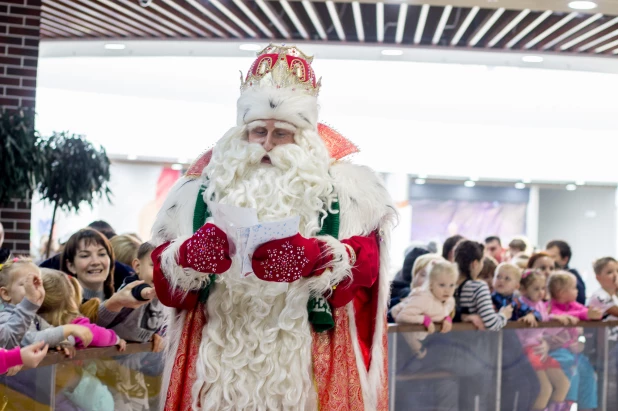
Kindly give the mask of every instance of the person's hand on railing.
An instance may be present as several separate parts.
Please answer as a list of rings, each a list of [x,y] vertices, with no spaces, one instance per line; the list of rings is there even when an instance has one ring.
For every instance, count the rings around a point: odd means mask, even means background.
[[[8,369],[5,375],[9,377],[16,375],[23,367],[23,365],[18,365],[20,366],[15,366]]]
[[[56,351],[63,352],[66,357],[70,359],[72,359],[75,355],[77,350],[74,346],[66,343],[62,343],[56,347]]]
[[[512,316],[513,312],[513,308],[512,305],[508,304],[510,305],[505,306],[500,309],[499,314],[503,315],[507,320],[510,320]]]
[[[518,321],[526,324],[531,327],[537,327],[538,324],[535,316],[534,313],[530,313],[520,318]]]
[[[469,322],[473,324],[477,330],[481,330],[479,331],[485,330],[485,326],[484,323],[482,319],[479,315],[475,314],[469,314],[467,315],[462,315],[462,321],[467,322]]]
[[[124,352],[126,350],[127,342],[123,339],[119,339],[118,343],[115,345],[117,345],[120,352]]]
[[[447,333],[451,331],[452,327],[452,320],[449,318],[451,317],[448,317],[444,319],[442,323],[441,333]]]
[[[541,340],[540,344],[534,347],[533,350],[534,354],[539,356],[543,362],[546,360],[549,352],[549,345],[546,340]]]
[[[423,325],[424,325],[426,329],[428,334],[433,334],[435,331],[435,326],[432,321],[432,320],[429,316],[425,315],[424,318]]]
[[[79,339],[83,347],[86,348],[92,342],[93,336],[92,331],[88,328],[80,325],[71,324],[65,325],[63,327],[65,331],[65,336],[67,337],[70,335],[74,337]]]
[[[24,366],[26,366],[30,368],[34,368],[40,363],[47,353],[49,346],[43,341],[39,341],[41,342],[34,343],[23,348],[20,351],[21,358]]]
[[[153,347],[152,351],[155,353],[158,353],[163,351],[165,347],[165,342],[164,338],[157,334],[154,334],[152,339],[153,343]]]
[[[575,325],[580,321],[576,317],[568,315],[557,315],[551,318],[559,322],[560,324],[565,325]]]
[[[595,308],[589,308],[588,311],[588,319],[591,320],[601,320],[603,316],[603,312]]]

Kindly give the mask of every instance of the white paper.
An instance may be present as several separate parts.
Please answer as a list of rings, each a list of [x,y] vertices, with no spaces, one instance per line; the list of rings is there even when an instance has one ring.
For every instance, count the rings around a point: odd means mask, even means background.
[[[212,222],[226,233],[230,246],[230,256],[238,255],[241,260],[241,278],[253,273],[251,262],[252,255],[259,246],[267,242],[292,236],[299,232],[300,216],[295,216],[277,221],[259,223],[256,209],[239,207],[209,202],[208,207],[212,216]]]

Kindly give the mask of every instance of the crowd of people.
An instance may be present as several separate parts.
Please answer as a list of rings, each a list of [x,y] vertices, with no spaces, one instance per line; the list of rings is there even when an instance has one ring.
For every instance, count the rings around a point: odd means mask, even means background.
[[[89,347],[118,347],[118,356],[113,360],[93,361],[82,367],[66,363],[57,368],[55,399],[56,409],[79,410],[142,410],[155,409],[157,384],[147,384],[148,377],[159,378],[163,364],[161,354],[165,340],[165,312],[157,298],[153,285],[153,266],[151,254],[155,247],[148,242],[143,242],[134,234],[117,235],[110,225],[102,221],[95,221],[87,227],[76,232],[62,245],[59,253],[37,264],[30,258],[14,256],[5,250],[0,265],[0,373],[13,377],[5,380],[5,386],[34,399],[36,388],[29,384],[36,370],[22,370],[23,366],[36,367],[49,350],[58,350],[71,359],[78,349]],[[122,354],[128,342],[153,342],[153,353],[128,356]]]
[[[448,334],[454,322],[470,322],[479,330],[499,331],[511,321],[524,322],[527,328],[504,332],[502,336],[502,379],[501,400],[509,409],[562,411],[570,410],[573,403],[578,403],[578,410],[594,410],[599,406],[596,370],[589,358],[594,347],[585,344],[584,330],[574,326],[580,322],[618,318],[618,262],[612,257],[600,257],[593,266],[599,288],[587,299],[585,285],[577,270],[568,266],[573,253],[568,243],[560,240],[550,241],[543,250],[527,254],[530,248],[524,239],[515,239],[505,248],[497,236],[488,237],[483,244],[454,235],[443,243],[442,254],[432,253],[424,247],[416,247],[407,253],[402,270],[396,275],[392,289],[389,321],[404,324],[423,324],[427,331],[402,334],[396,361],[397,375],[427,376],[437,372],[448,372],[448,377],[428,382],[432,388],[422,390],[423,384],[415,384],[418,389],[397,389],[396,409],[428,409],[451,410],[488,409],[496,386],[491,383],[496,377],[496,363],[491,360],[499,343],[492,333],[459,332],[456,336]],[[569,328],[537,328],[539,323],[554,320]],[[435,322],[442,323],[440,334],[435,334]]]

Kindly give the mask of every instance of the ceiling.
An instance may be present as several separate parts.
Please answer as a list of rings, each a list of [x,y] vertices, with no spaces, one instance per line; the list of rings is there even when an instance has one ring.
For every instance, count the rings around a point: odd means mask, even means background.
[[[433,48],[440,49],[539,53],[608,57],[618,56],[618,6],[616,1],[598,1],[595,9],[583,12],[569,9],[567,0],[483,0],[367,1],[208,0],[152,0],[146,8],[141,5],[145,0],[44,0],[42,5],[41,36],[43,40],[60,39],[64,40],[113,39],[235,40],[293,42],[317,42],[384,45],[391,48],[406,47]]]

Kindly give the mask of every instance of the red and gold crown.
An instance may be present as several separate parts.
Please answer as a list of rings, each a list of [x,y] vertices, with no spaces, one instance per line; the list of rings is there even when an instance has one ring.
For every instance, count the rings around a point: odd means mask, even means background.
[[[251,66],[243,82],[241,73],[241,93],[253,88],[267,86],[265,87],[285,88],[305,94],[313,96],[317,96],[321,85],[319,80],[317,80],[311,65],[313,58],[306,55],[294,46],[290,46],[270,44],[257,54],[257,58]]]

